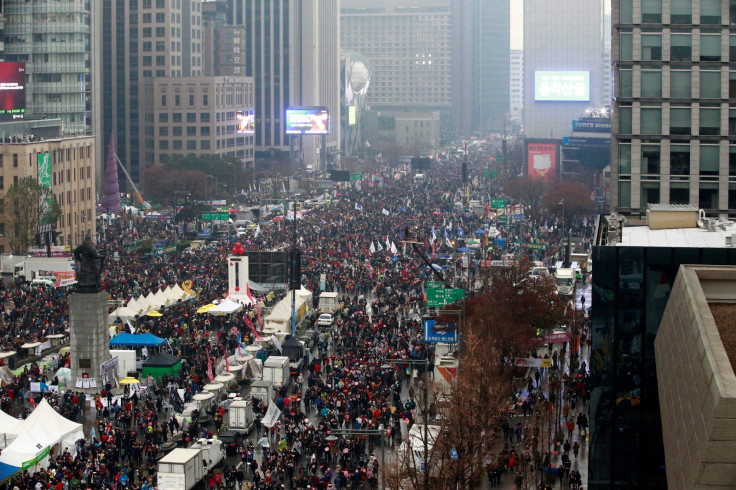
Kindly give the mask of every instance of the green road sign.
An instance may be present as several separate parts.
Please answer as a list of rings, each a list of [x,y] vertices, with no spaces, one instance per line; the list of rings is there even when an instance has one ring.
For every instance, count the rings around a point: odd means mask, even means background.
[[[427,307],[441,307],[455,302],[464,297],[465,293],[464,289],[455,288],[449,289],[427,289]]]
[[[443,289],[445,285],[441,282],[437,281],[428,281],[426,285],[427,290],[428,289]]]
[[[154,251],[154,255],[158,256],[160,255],[164,255],[176,252],[176,245],[171,245],[161,248],[157,249]]]
[[[202,213],[201,218],[204,221],[225,220],[229,220],[229,212],[205,212],[207,213]]]
[[[491,208],[495,209],[499,209],[507,207],[506,206],[506,199],[496,198],[498,199],[491,199]]]
[[[505,216],[500,216],[498,219],[498,223],[501,224],[506,224],[507,222],[507,217]]]
[[[350,175],[350,180],[362,180],[363,176],[363,174],[361,173],[353,173],[351,174]]]

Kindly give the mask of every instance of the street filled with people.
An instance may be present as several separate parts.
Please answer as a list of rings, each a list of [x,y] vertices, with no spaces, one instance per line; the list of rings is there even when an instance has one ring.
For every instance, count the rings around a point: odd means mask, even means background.
[[[190,280],[197,297],[163,310],[161,316],[120,323],[120,331],[149,332],[168,341],[165,348],[184,360],[180,373],[146,384],[144,391],[127,390],[108,382],[96,397],[76,392],[72,386],[59,393],[30,391],[32,381],[58,385],[54,368],[71,365],[69,352],[54,354],[54,366],[41,365],[39,358],[1,360],[19,373],[1,383],[2,411],[25,418],[43,396],[67,418],[84,424],[86,437],[77,442],[75,449],[51,455],[48,469],[16,475],[9,488],[27,489],[50,488],[157,488],[156,468],[165,446],[219,435],[229,425],[227,409],[213,407],[208,422],[198,420],[199,411],[182,422],[171,399],[172,390],[183,389],[185,403],[202,390],[224,358],[257,341],[257,332],[262,328],[260,306],[249,306],[232,316],[211,316],[196,312],[201,306],[224,298],[228,290],[227,258],[236,240],[247,250],[287,250],[294,241],[302,252],[302,285],[316,297],[301,328],[319,332],[305,364],[289,385],[275,391],[272,399],[253,399],[256,426],[218,466],[206,468],[205,488],[273,489],[282,488],[378,488],[381,446],[394,451],[417,418],[417,396],[434,372],[434,348],[423,341],[422,314],[426,307],[425,284],[438,278],[427,263],[448,256],[438,273],[473,294],[488,263],[510,256],[540,261],[548,268],[562,257],[563,234],[560,219],[534,211],[513,223],[501,223],[500,216],[486,205],[491,198],[503,197],[503,190],[481,176],[493,148],[478,146],[469,153],[467,185],[461,178],[462,158],[435,162],[423,180],[415,180],[409,170],[385,165],[364,174],[359,182],[336,183],[334,190],[291,196],[302,201],[319,198],[319,205],[301,207],[293,228],[285,209],[286,222],[265,217],[243,236],[163,256],[140,250],[140,243],[148,238],[175,242],[184,230],[166,220],[126,215],[116,220],[100,220],[96,248],[107,257],[100,282],[111,299],[124,302]],[[18,280],[4,285],[5,308],[0,319],[2,350],[22,351],[20,345],[69,330],[69,298],[74,288],[52,288]],[[490,458],[487,471],[490,486],[516,479],[515,461],[524,456],[524,429],[520,418],[532,410],[543,390],[533,371],[509,397],[519,414],[490,429],[499,432],[499,451]],[[570,434],[588,426],[579,406],[587,402],[585,363],[574,372],[574,389],[567,393],[565,419],[571,422]],[[314,313],[319,290],[338,292],[340,306],[334,326],[319,330]],[[583,248],[589,248],[590,226],[581,216],[566,223],[574,235],[583,237]],[[266,309],[285,296],[283,291],[271,295],[253,290],[256,302]],[[262,424],[272,401],[282,414],[270,428]],[[539,349],[538,354],[565,357],[565,345]],[[467,253],[467,263],[456,250],[475,237],[480,243]],[[570,484],[579,478],[566,462],[559,476]],[[472,198],[484,204],[480,212],[469,207],[465,185]],[[563,442],[564,460],[580,449]],[[368,435],[334,436],[348,430],[367,430]],[[522,249],[520,243],[540,245]],[[238,390],[248,396],[247,385]]]

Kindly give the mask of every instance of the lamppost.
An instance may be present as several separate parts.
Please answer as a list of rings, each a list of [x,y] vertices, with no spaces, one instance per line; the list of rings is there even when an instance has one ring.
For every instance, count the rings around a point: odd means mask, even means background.
[[[564,196],[558,204],[562,206],[562,234],[563,244],[566,237],[567,239],[567,243],[565,249],[564,260],[563,267],[570,267],[570,236],[567,230],[565,215],[565,199]]]

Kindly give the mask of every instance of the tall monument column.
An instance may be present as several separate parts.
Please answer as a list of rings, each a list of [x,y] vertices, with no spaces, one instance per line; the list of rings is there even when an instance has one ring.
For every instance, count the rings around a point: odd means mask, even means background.
[[[100,273],[105,257],[97,253],[90,237],[87,237],[84,242],[73,251],[77,267],[77,288],[70,298],[70,348],[73,389],[90,393],[99,393],[104,387],[101,365],[110,359],[108,327],[107,321],[108,311],[107,303],[108,295],[101,287]],[[82,386],[78,386],[78,379],[82,379]]]

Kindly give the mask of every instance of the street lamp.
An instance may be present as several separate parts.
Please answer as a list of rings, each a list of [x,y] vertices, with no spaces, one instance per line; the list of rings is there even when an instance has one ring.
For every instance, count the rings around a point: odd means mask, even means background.
[[[563,197],[558,204],[562,206],[562,222],[563,244],[566,235],[567,239],[567,244],[565,248],[564,262],[563,265],[565,267],[570,267],[570,234],[566,231],[567,229],[565,217],[565,198]]]

